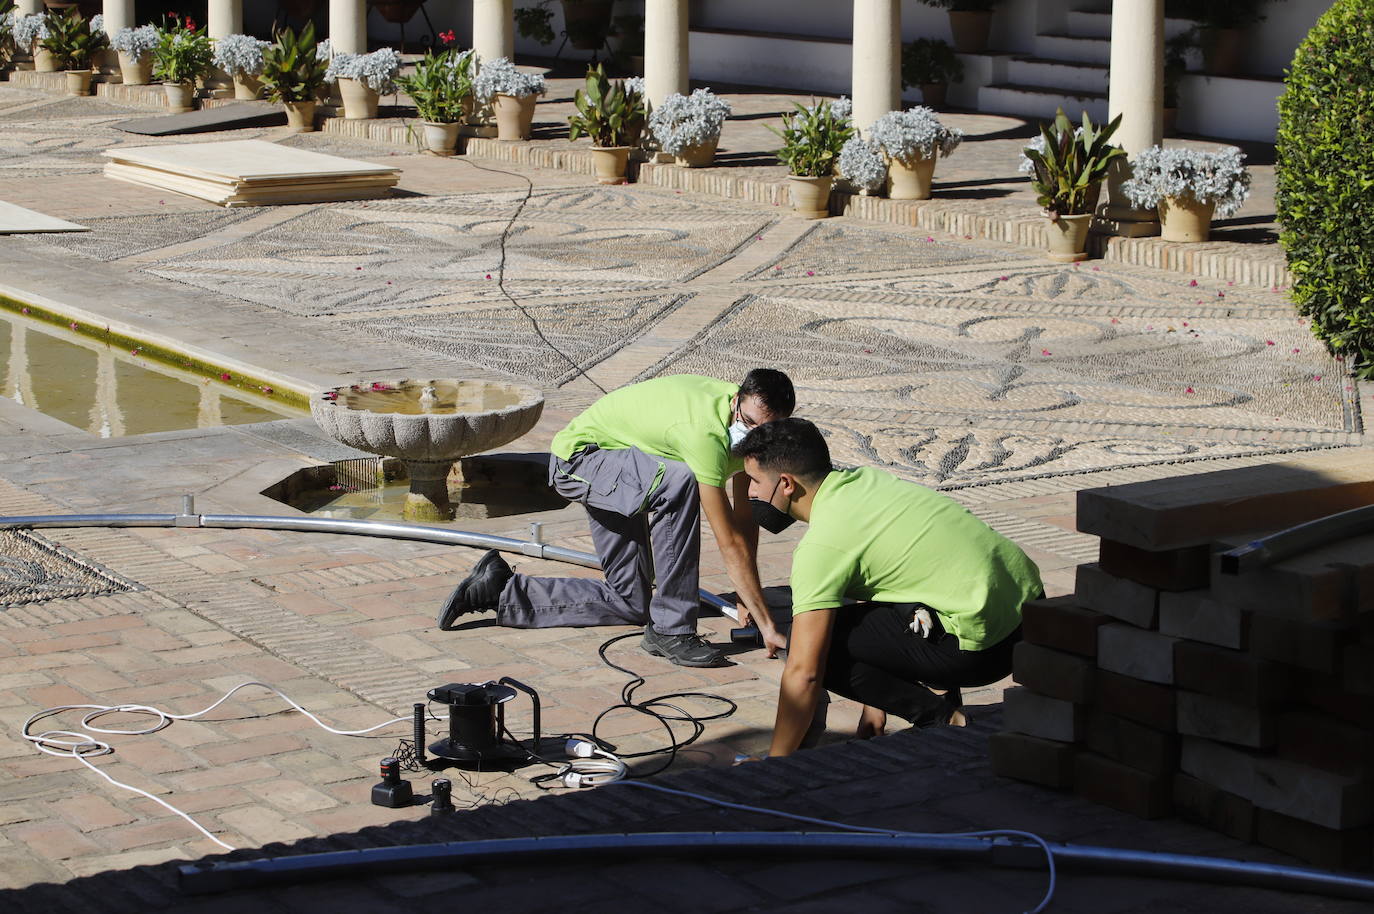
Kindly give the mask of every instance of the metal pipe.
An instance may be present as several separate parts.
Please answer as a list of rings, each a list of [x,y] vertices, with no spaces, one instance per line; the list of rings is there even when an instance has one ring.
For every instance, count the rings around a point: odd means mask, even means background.
[[[1362,506],[1291,527],[1223,553],[1220,557],[1220,572],[1230,575],[1237,575],[1249,570],[1262,568],[1286,558],[1306,552],[1333,541],[1374,532],[1374,506]]]
[[[178,881],[184,893],[199,894],[374,873],[388,875],[427,870],[444,870],[490,862],[511,863],[561,862],[602,855],[620,860],[641,856],[726,856],[751,855],[884,858],[925,862],[935,858],[971,860],[993,866],[1023,869],[1045,866],[1046,856],[1036,844],[1015,839],[949,835],[777,832],[694,832],[671,834],[586,835],[484,840],[368,849],[235,861],[201,861],[179,866]],[[1056,866],[1064,869],[1149,876],[1252,886],[1374,901],[1374,880],[1309,868],[1196,856],[1067,844],[1049,843]]]
[[[77,515],[0,516],[0,529],[43,529],[86,527],[191,527],[237,529],[259,529],[364,536],[490,549],[598,569],[601,565],[595,555],[552,545],[481,533],[410,524],[299,516],[191,514],[87,514]],[[737,621],[738,613],[734,605],[703,589],[699,591],[699,599]]]

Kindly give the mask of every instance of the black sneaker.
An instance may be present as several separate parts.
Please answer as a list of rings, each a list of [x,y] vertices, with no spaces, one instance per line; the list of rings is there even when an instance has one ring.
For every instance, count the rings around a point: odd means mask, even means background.
[[[460,616],[470,613],[496,610],[500,595],[506,584],[513,575],[513,571],[496,550],[490,550],[479,561],[468,576],[453,591],[438,615],[438,627],[442,630],[452,630],[456,621]]]
[[[689,667],[715,667],[728,665],[724,655],[698,635],[694,634],[667,635],[659,633],[651,625],[646,627],[641,646],[647,652],[653,655],[667,658],[674,664]]]

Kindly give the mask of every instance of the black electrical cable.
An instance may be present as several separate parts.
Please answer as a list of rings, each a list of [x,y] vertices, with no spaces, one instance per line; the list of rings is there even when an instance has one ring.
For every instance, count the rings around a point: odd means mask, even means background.
[[[570,365],[577,374],[584,378],[603,394],[609,392],[586,373],[580,364],[561,349],[545,335],[537,320],[511,293],[506,287],[507,242],[517,220],[534,194],[534,184],[527,175],[479,165],[467,158],[463,157],[457,160],[475,169],[517,178],[526,183],[525,193],[518,203],[515,211],[501,233],[499,240],[499,259],[496,271],[498,289],[529,323],[535,334],[545,345]]]

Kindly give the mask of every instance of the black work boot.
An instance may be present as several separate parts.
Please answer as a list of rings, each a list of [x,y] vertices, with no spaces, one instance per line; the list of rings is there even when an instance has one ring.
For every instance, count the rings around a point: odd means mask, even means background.
[[[650,625],[646,627],[642,642],[642,648],[650,654],[667,658],[675,664],[690,667],[715,667],[727,665],[727,661],[721,652],[707,643],[698,635],[690,633],[667,635],[659,633]]]
[[[513,571],[497,550],[490,550],[479,561],[468,576],[455,588],[439,613],[437,626],[442,630],[452,630],[456,621],[460,616],[470,613],[496,610],[500,595],[506,584],[513,575]]]

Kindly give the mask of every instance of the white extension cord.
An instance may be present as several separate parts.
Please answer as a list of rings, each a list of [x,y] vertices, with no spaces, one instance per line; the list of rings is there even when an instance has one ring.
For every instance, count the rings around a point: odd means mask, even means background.
[[[590,741],[574,737],[567,740],[565,750],[571,758],[555,776],[568,788],[590,788],[625,780],[628,776],[628,768],[622,760],[613,754],[603,750]]]
[[[371,727],[359,730],[342,730],[331,727],[275,687],[258,681],[247,681],[233,687],[214,703],[199,711],[181,715],[173,714],[151,706],[135,704],[112,705],[77,704],[51,707],[32,715],[23,725],[22,736],[40,751],[53,756],[74,758],[115,786],[128,790],[149,799],[184,819],[217,845],[231,851],[236,849],[211,833],[188,814],[147,791],[119,781],[88,761],[88,757],[113,754],[113,746],[96,735],[145,735],[159,731],[177,720],[191,720],[209,713],[238,691],[249,686],[257,686],[271,691],[324,730],[337,735],[363,736],[392,725],[412,722],[412,717],[397,717]],[[36,734],[30,732],[34,724],[49,717],[73,710],[87,710],[81,721],[81,730],[67,730],[55,729]],[[150,726],[136,729],[121,729],[96,726],[94,722],[114,713],[150,714],[157,719]]]

